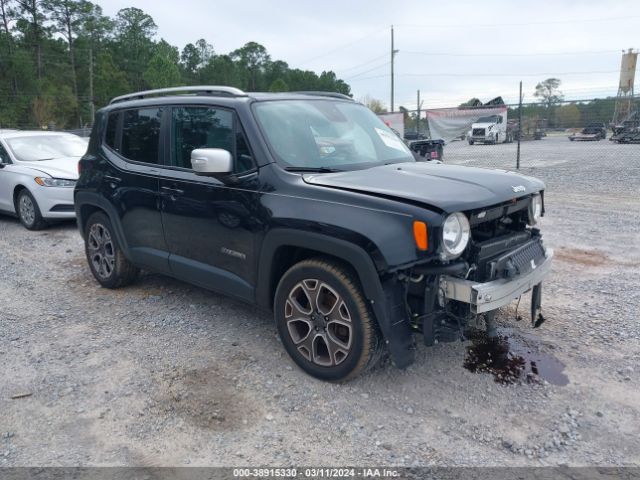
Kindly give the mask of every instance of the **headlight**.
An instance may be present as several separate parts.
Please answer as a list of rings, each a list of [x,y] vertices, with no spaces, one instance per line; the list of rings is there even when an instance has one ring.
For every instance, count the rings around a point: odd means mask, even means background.
[[[447,216],[443,224],[442,233],[442,244],[444,256],[448,259],[452,259],[460,256],[467,246],[470,238],[470,226],[467,218],[463,213],[457,212]]]
[[[535,194],[531,199],[528,209],[528,224],[532,226],[536,224],[542,215],[542,198],[540,194]]]
[[[74,187],[77,181],[73,180],[53,178],[37,177],[34,179],[40,186],[53,187]]]

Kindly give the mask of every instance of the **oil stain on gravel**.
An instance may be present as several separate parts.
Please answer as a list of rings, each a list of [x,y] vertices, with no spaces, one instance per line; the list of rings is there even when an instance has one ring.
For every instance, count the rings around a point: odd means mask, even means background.
[[[559,360],[553,356],[543,352],[535,346],[528,344],[526,340],[515,337],[508,337],[503,335],[493,338],[488,338],[484,332],[473,332],[466,336],[472,340],[472,344],[466,348],[466,357],[463,366],[468,370],[475,373],[489,373],[493,375],[496,382],[503,384],[528,383],[536,383],[544,380],[551,384],[563,386],[569,384],[569,379],[563,371],[565,365]]]
[[[251,424],[252,420],[259,417],[257,410],[235,385],[232,379],[228,378],[213,367],[202,370],[177,368],[169,373],[164,374],[158,385],[159,389],[155,401],[155,410],[159,415],[172,417],[177,416],[197,427],[214,430],[238,430]]]

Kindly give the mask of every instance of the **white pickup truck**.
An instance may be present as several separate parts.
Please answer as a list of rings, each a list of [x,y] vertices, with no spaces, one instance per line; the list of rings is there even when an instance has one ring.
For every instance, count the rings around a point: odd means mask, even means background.
[[[491,115],[480,118],[472,124],[471,128],[467,135],[469,145],[476,143],[492,144],[501,143],[511,143],[513,140],[513,134],[511,130],[507,125],[506,118],[501,115]]]

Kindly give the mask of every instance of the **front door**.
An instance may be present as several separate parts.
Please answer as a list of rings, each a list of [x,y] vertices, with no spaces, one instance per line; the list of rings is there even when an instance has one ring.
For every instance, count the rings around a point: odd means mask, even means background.
[[[162,219],[165,237],[170,253],[170,267],[175,276],[214,290],[251,301],[254,295],[256,251],[254,243],[256,233],[261,227],[257,210],[259,185],[257,172],[245,137],[233,111],[214,107],[176,107],[172,108],[169,136],[169,168],[163,169],[163,177],[160,181],[160,192],[162,199]],[[198,148],[221,148],[231,152],[234,160],[234,172],[226,178],[217,178],[195,175],[191,168],[191,151]]]
[[[4,146],[0,143],[0,211],[10,212],[14,212],[13,195],[12,186],[13,184],[12,162],[7,151]]]

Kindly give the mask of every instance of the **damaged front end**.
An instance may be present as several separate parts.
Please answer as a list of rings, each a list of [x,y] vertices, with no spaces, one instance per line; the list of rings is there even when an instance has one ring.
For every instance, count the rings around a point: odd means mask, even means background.
[[[395,272],[395,279],[404,291],[405,307],[412,331],[422,333],[426,345],[464,339],[464,331],[469,325],[476,324],[480,318],[484,319],[489,337],[496,335],[495,315],[498,310],[531,291],[531,318],[533,327],[538,327],[544,320],[541,314],[541,283],[550,272],[554,252],[544,246],[540,230],[530,225],[536,223],[536,218],[532,218],[532,204],[539,202],[538,217],[542,215],[542,199],[531,196],[486,209],[463,213],[469,220],[470,238],[467,246],[459,257],[447,261],[442,258]]]

